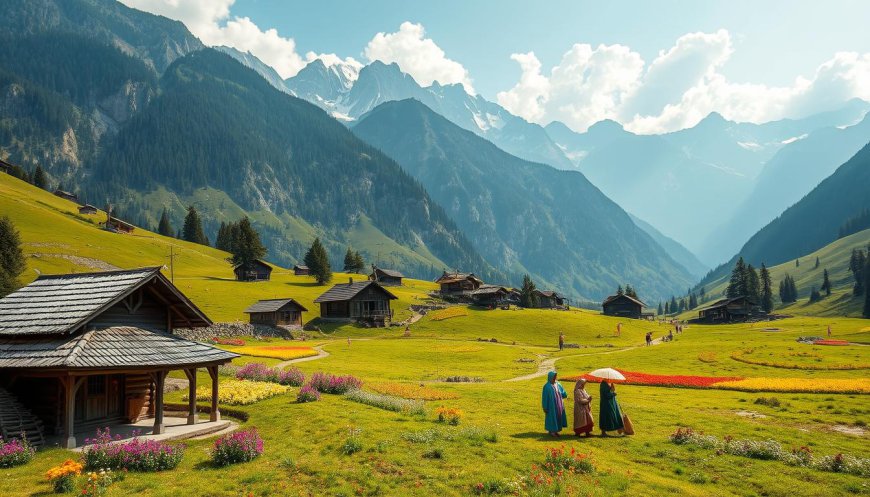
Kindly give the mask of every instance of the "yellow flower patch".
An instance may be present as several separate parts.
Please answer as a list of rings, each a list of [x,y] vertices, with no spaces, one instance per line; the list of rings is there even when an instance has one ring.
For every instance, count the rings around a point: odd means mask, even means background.
[[[866,363],[850,364],[806,364],[751,358],[755,349],[745,349],[747,350],[738,351],[731,353],[731,359],[748,364],[786,369],[807,370],[853,370],[870,369],[870,364]],[[816,359],[821,360],[822,356],[818,354],[809,352],[802,352],[798,353],[789,354],[791,357]]]
[[[812,379],[790,378],[747,378],[742,380],[726,381],[713,384],[712,388],[748,391],[787,392],[806,393],[837,393],[870,394],[870,379],[863,378],[857,379]]]
[[[316,349],[308,346],[265,345],[246,345],[244,346],[224,346],[223,348],[228,351],[248,356],[272,358],[284,360],[290,360],[319,355]]]
[[[454,306],[434,311],[429,314],[430,319],[434,321],[439,321],[457,317],[467,316],[468,314],[467,308],[463,306]]]
[[[440,390],[422,385],[405,383],[378,383],[369,386],[370,389],[378,393],[409,399],[422,400],[441,400],[459,398],[457,394]]]
[[[227,379],[229,380],[221,380],[219,387],[219,395],[218,402],[221,404],[232,405],[247,405],[287,392],[289,388],[283,385],[267,382]],[[211,385],[206,385],[196,389],[196,401],[211,401]],[[184,400],[188,399],[186,394]]]

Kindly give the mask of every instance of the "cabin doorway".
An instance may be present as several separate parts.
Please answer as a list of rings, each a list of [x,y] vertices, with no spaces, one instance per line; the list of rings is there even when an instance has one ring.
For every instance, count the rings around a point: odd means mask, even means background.
[[[109,420],[120,419],[123,415],[124,384],[122,375],[94,375],[88,376],[80,388],[76,396],[75,421],[81,424],[103,423]]]

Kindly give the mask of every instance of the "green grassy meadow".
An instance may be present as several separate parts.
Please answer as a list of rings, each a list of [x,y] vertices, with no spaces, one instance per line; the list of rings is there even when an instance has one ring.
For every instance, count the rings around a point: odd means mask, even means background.
[[[436,321],[427,316],[411,326],[408,338],[400,328],[369,329],[350,325],[336,326],[304,343],[328,351],[329,356],[295,365],[307,375],[317,371],[358,376],[367,384],[390,382],[428,386],[458,395],[455,399],[426,401],[426,416],[395,413],[325,393],[319,402],[296,404],[296,390],[248,405],[232,407],[250,415],[243,427],[257,427],[265,441],[265,453],[255,461],[217,469],[208,462],[212,439],[189,441],[180,467],[163,473],[132,473],[109,489],[108,496],[453,496],[472,495],[478,483],[514,481],[533,474],[550,448],[563,447],[587,454],[595,467],[593,474],[566,476],[561,483],[521,489],[520,495],[606,495],[769,496],[870,495],[867,478],[724,454],[709,449],[671,444],[668,437],[678,428],[689,427],[719,437],[777,441],[787,448],[806,446],[819,456],[841,453],[870,458],[867,425],[870,420],[870,396],[860,394],[755,392],[626,385],[618,387],[620,406],[633,418],[635,436],[580,439],[570,436],[570,428],[557,440],[545,434],[540,404],[543,377],[507,382],[551,366],[562,376],[577,375],[603,366],[644,373],[765,378],[793,378],[810,385],[823,385],[828,378],[867,381],[870,376],[870,319],[807,316],[795,309],[793,318],[767,323],[689,327],[672,342],[643,347],[643,335],[650,330],[657,339],[668,332],[668,325],[606,317],[589,310],[470,310],[467,315]],[[0,174],[0,214],[9,215],[21,232],[29,264],[24,283],[43,273],[86,271],[105,264],[124,268],[167,264],[170,247],[176,252],[175,283],[216,322],[243,319],[242,310],[257,298],[294,297],[310,310],[305,319],[318,316],[313,301],[325,288],[278,267],[269,283],[235,283],[223,252],[138,230],[133,236],[102,232],[95,224],[101,217],[79,218],[72,204]],[[76,454],[58,448],[41,451],[29,465],[0,469],[0,496],[47,496],[51,491],[44,472]],[[411,315],[408,305],[425,300],[435,284],[407,279],[393,305],[400,319]],[[835,337],[855,344],[841,347],[798,344],[797,336],[823,335],[830,324]],[[456,407],[464,413],[458,427],[436,423],[435,408]],[[363,449],[347,456],[342,447],[356,430]],[[483,381],[472,383],[445,383],[447,376],[469,376]],[[277,359],[241,357],[235,363],[259,362],[275,366]],[[593,415],[598,418],[598,384],[587,387],[594,400]],[[557,341],[560,331],[574,347],[558,352]],[[776,398],[780,406],[755,403],[761,398]],[[182,392],[167,394],[167,402],[181,402]],[[616,323],[622,323],[621,336],[615,336]],[[352,276],[336,274],[336,283]],[[569,393],[574,385],[562,382]]]

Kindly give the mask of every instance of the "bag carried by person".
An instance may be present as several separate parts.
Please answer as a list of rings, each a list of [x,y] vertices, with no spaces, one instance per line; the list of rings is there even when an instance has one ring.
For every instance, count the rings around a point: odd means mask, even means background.
[[[634,431],[632,422],[627,414],[623,414],[623,433],[626,435],[634,435]]]

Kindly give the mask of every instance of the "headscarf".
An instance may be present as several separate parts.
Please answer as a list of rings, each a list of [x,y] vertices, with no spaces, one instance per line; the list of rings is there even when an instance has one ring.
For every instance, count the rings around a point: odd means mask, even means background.
[[[574,389],[575,391],[579,389],[585,389],[585,385],[588,381],[586,379],[581,377],[576,381]]]
[[[553,381],[557,374],[555,371],[551,371],[548,373],[548,377],[547,382],[549,383],[553,383]]]

